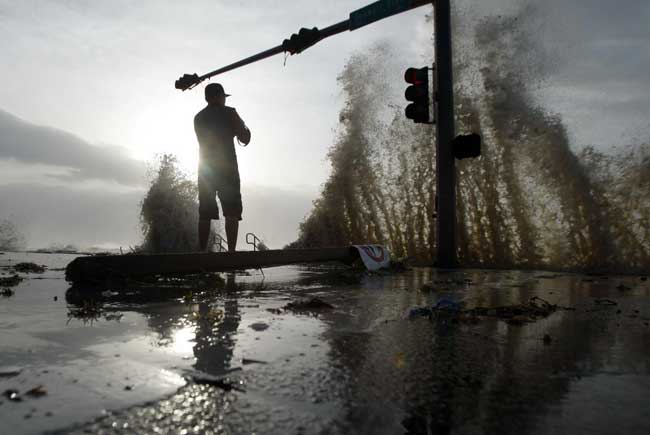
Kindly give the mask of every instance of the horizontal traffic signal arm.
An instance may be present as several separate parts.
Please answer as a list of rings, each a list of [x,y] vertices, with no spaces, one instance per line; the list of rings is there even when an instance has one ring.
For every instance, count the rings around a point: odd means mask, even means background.
[[[297,54],[312,45],[325,38],[345,31],[349,29],[349,19],[320,30],[316,28],[310,29],[302,29],[297,34],[293,34],[289,39],[285,39],[282,44],[224,67],[215,70],[201,76],[194,74],[186,74],[174,83],[176,88],[184,91],[193,88],[205,80],[215,76],[275,55],[280,53],[287,52],[291,54]],[[317,34],[317,38],[313,37]],[[303,32],[302,36],[299,34]]]
[[[212,77],[281,53],[298,54],[307,48],[328,37],[350,30],[355,30],[363,26],[395,14],[407,11],[427,4],[431,4],[431,0],[380,0],[351,13],[349,19],[321,29],[315,27],[310,29],[303,28],[296,34],[292,34],[290,38],[284,40],[282,44],[200,76],[196,74],[185,74],[175,82],[175,88],[183,91],[194,88],[203,81]]]

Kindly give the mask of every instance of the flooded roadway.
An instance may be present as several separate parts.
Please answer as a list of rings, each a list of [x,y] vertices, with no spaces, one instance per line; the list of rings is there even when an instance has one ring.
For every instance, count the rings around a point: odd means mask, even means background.
[[[4,394],[0,398],[0,433],[229,433],[326,434],[531,433],[583,432],[598,433],[650,433],[647,407],[650,402],[650,286],[642,277],[590,276],[541,272],[466,270],[450,272],[424,268],[391,275],[374,275],[333,267],[284,267],[225,276],[223,282],[205,283],[205,288],[156,291],[146,295],[108,291],[88,297],[85,291],[70,291],[61,270],[73,256],[0,254],[0,278],[18,261],[32,261],[50,267],[44,274],[32,274],[14,289],[15,295],[0,298],[0,391],[15,391],[19,402]],[[411,308],[429,306],[443,298],[465,303],[465,307],[494,307],[525,303],[534,296],[573,310],[559,310],[535,322],[513,323],[489,316],[473,322],[457,322],[448,318],[408,317]],[[299,312],[281,309],[299,297],[316,297],[334,307]],[[29,395],[25,392],[39,386],[45,394]]]

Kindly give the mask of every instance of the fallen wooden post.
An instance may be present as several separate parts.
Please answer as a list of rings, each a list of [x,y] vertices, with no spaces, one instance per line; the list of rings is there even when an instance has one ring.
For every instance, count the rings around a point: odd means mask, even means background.
[[[317,263],[333,261],[351,263],[360,256],[356,248],[349,247],[331,248],[274,250],[258,251],[247,251],[210,253],[133,254],[78,257],[69,264],[66,269],[66,280],[76,284],[83,283],[93,283],[109,279],[132,278],[160,275],[179,275],[209,272],[222,272],[235,270],[252,269],[301,263]]]

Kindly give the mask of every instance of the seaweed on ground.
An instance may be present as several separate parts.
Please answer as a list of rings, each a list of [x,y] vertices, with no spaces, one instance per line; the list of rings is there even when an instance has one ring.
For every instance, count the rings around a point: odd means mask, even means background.
[[[0,277],[0,287],[13,287],[18,285],[24,278],[23,278],[16,274],[14,274],[14,275],[6,277]]]
[[[475,323],[479,321],[483,318],[495,318],[506,322],[506,323],[519,325],[526,323],[530,323],[546,317],[559,310],[576,310],[572,307],[565,307],[550,303],[540,297],[534,296],[527,303],[504,306],[492,307],[476,307],[464,310],[461,309],[461,304],[441,304],[431,307],[421,307],[412,309],[409,314],[410,318],[418,317],[441,318],[449,318],[456,322],[471,323]]]
[[[21,262],[13,266],[13,268],[16,272],[29,273],[42,273],[46,271],[46,266],[37,264],[30,262]]]
[[[546,317],[560,309],[567,310],[575,310],[571,307],[564,307],[553,304],[539,297],[533,296],[527,303],[496,307],[492,308],[478,307],[464,311],[463,314],[469,318],[474,317],[494,317],[512,324],[520,324],[533,322]]]
[[[330,304],[316,297],[310,298],[301,298],[287,304],[283,307],[285,310],[298,311],[316,311],[333,309],[334,307]]]
[[[100,319],[103,313],[102,304],[91,299],[89,300],[85,300],[78,306],[68,306],[68,320],[65,324],[69,324],[72,319],[80,319],[85,324],[89,323],[92,324]]]

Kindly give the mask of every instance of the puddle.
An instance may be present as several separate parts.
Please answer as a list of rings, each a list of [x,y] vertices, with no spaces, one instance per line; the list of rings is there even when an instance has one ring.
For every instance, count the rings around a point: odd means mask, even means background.
[[[640,277],[613,277],[595,280],[579,274],[553,274],[538,272],[461,270],[442,273],[424,268],[393,275],[373,275],[332,267],[280,267],[239,275],[223,275],[222,285],[147,293],[112,291],[105,293],[69,292],[61,269],[74,256],[9,254],[0,257],[0,266],[28,261],[48,266],[41,280],[28,277],[13,288],[14,296],[0,299],[0,389],[21,399],[0,398],[0,419],[18,434],[41,433],[47,429],[67,432],[145,433],[156,427],[163,431],[222,427],[224,432],[291,433],[327,431],[331,433],[422,433],[482,431],[500,433],[605,432],[620,426],[628,433],[647,433],[650,429],[644,412],[650,397],[649,378],[650,288]],[[478,322],[452,322],[445,316],[407,316],[413,308],[439,306],[442,300],[457,313],[481,316]],[[500,317],[527,316],[527,321],[507,322]],[[591,409],[586,398],[599,397],[597,407]]]

